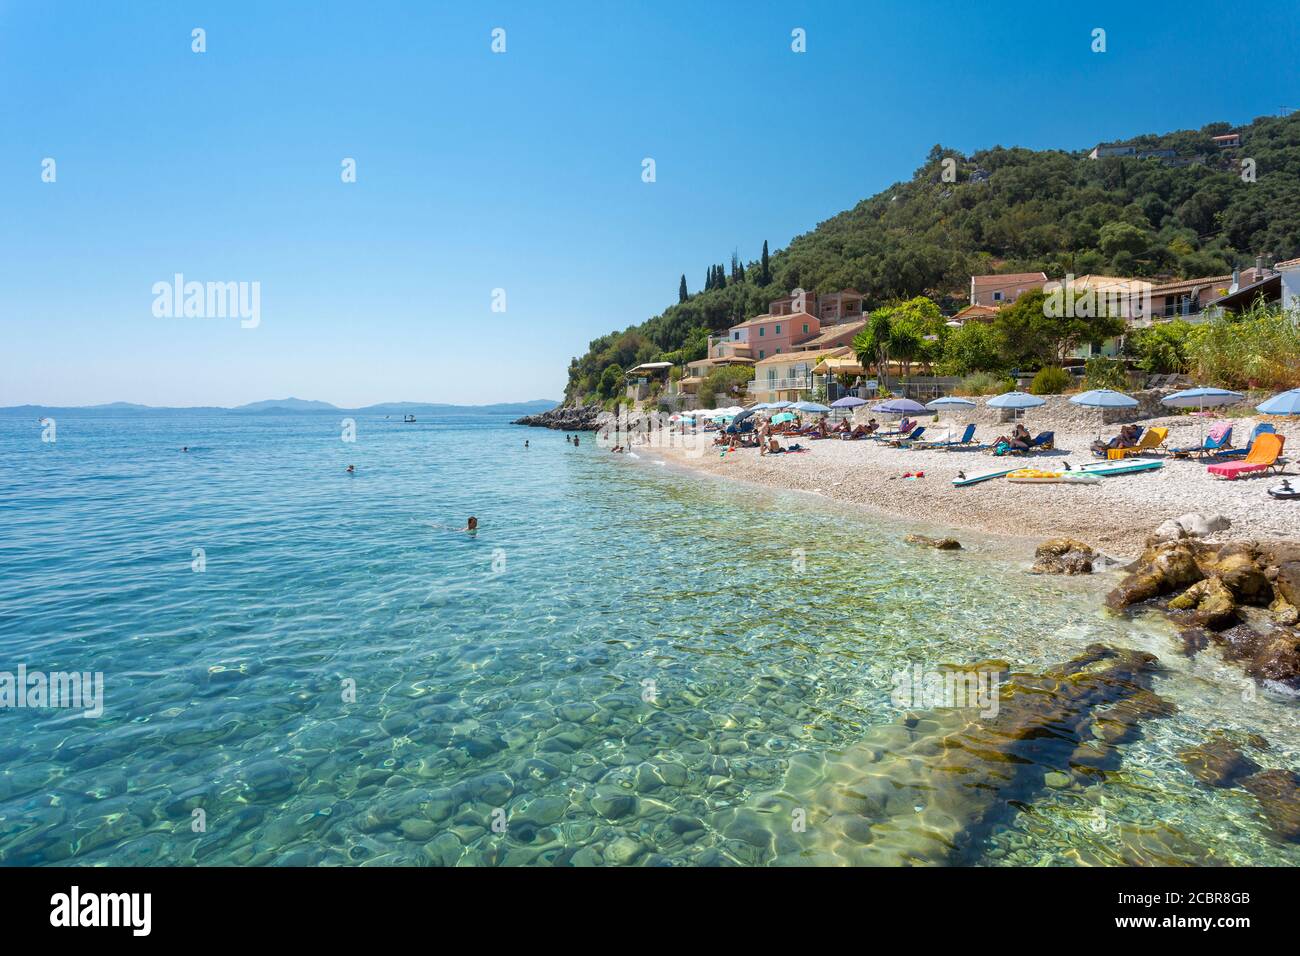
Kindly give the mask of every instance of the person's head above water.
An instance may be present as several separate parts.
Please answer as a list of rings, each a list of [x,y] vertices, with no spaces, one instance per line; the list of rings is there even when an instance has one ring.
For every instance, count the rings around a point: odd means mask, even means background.
[[[478,519],[474,516],[470,516],[467,520],[467,525],[465,530],[470,531],[476,531],[478,526]]]

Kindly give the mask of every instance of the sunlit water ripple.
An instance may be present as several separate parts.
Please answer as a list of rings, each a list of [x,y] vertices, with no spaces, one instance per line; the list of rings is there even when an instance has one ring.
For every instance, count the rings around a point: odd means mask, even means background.
[[[0,862],[7,864],[258,864],[773,863],[791,840],[788,818],[741,813],[790,783],[791,761],[829,764],[873,727],[898,720],[889,676],[904,666],[1000,658],[1027,670],[1064,660],[1095,640],[1155,652],[1165,666],[1155,690],[1179,705],[1177,716],[1149,722],[1104,784],[1041,791],[1029,812],[1009,812],[962,862],[1009,864],[1155,862],[1300,864],[1300,850],[1269,837],[1255,801],[1241,790],[1206,791],[1180,765],[1175,754],[1214,726],[1265,734],[1272,766],[1300,765],[1295,707],[1264,694],[1245,701],[1239,674],[1211,652],[1189,662],[1164,622],[1117,620],[1100,611],[1097,583],[1025,575],[1026,545],[966,535],[959,555],[902,545],[903,528],[815,500],[678,474],[483,415],[416,423],[361,417],[355,444],[340,441],[340,416],[197,413],[83,414],[58,419],[57,443],[42,443],[34,413],[0,417],[0,669],[103,671],[105,714],[93,720],[58,710],[0,710]],[[802,835],[810,862],[848,862],[812,828]],[[483,521],[476,537],[458,532],[469,513]],[[1088,825],[1101,805],[1112,825],[1102,833]],[[193,548],[205,549],[206,570],[191,570]]]

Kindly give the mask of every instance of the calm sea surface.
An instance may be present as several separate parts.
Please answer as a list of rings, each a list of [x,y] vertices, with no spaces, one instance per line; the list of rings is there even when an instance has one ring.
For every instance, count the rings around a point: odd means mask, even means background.
[[[414,423],[359,417],[355,443],[341,441],[340,415],[196,413],[82,413],[58,418],[56,443],[44,443],[34,414],[0,414],[0,670],[103,672],[103,716],[51,708],[0,709],[0,864],[750,864],[859,862],[849,826],[821,826],[845,811],[834,794],[853,787],[858,745],[904,716],[890,700],[895,671],[997,658],[1036,671],[1099,641],[1155,652],[1163,664],[1153,689],[1179,706],[1175,716],[1147,722],[1104,777],[1026,790],[1023,809],[985,806],[976,838],[954,842],[948,862],[989,865],[1148,862],[1300,864],[1300,848],[1271,838],[1255,799],[1240,789],[1208,790],[1195,783],[1175,755],[1214,728],[1268,737],[1267,766],[1300,767],[1300,731],[1292,702],[1251,693],[1212,650],[1188,661],[1165,622],[1117,620],[1100,611],[1099,583],[1027,576],[1028,546],[963,535],[967,550],[949,555],[900,543],[907,530],[804,496],[769,493],[636,461],[487,415]],[[907,772],[951,787],[918,747]],[[476,537],[459,532],[471,513],[482,522]]]

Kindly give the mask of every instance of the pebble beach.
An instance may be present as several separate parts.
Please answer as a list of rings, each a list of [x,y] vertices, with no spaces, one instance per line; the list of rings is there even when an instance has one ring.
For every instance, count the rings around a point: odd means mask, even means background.
[[[986,450],[932,450],[889,447],[885,442],[793,439],[811,450],[804,453],[760,456],[757,449],[745,448],[722,455],[720,447],[706,446],[704,453],[676,447],[635,450],[679,466],[760,485],[814,493],[903,519],[916,518],[929,524],[1037,539],[1065,536],[1078,538],[1114,557],[1135,557],[1152,531],[1165,520],[1190,513],[1223,515],[1232,522],[1224,537],[1300,537],[1300,501],[1279,501],[1266,492],[1287,476],[1300,485],[1296,465],[1289,465],[1283,474],[1223,480],[1207,472],[1207,461],[1164,457],[1164,466],[1157,470],[1107,478],[1097,485],[1023,484],[996,479],[962,488],[951,485],[958,472],[973,473],[993,468],[1004,461]],[[1056,427],[1055,450],[1020,458],[1026,467],[1053,469],[1095,461],[1089,450],[1099,430],[1032,416],[1025,421],[1031,432]],[[1144,427],[1169,427],[1168,445],[1197,445],[1202,426],[1193,416],[1177,415],[1139,420]],[[1268,419],[1287,440],[1287,449],[1300,447],[1300,427],[1284,419]],[[976,441],[990,441],[1012,426],[981,422],[976,433]],[[1246,437],[1258,419],[1233,419],[1234,433]],[[1102,436],[1114,435],[1117,425],[1102,426]],[[933,432],[947,430],[942,422],[929,426]],[[954,420],[951,425],[958,431],[966,422]]]

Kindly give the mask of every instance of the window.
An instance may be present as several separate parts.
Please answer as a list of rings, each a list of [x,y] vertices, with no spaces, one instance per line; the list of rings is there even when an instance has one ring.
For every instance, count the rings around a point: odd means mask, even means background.
[[[733,341],[739,341],[740,337],[740,332],[736,330],[733,334]]]
[[[764,358],[765,356],[765,351],[761,349],[760,348],[759,355],[760,360]]]
[[[780,354],[781,352],[781,348],[778,347],[775,351],[774,355],[775,354]]]
[[[993,301],[1003,301],[1003,293],[1000,291],[993,291]]]
[[[809,325],[805,322],[802,327],[802,331],[805,335],[809,332]]]
[[[759,333],[760,337],[765,337],[765,330],[766,330],[765,326],[759,326]]]
[[[776,324],[775,328],[775,332],[774,334],[779,336],[781,333],[781,324]]]

